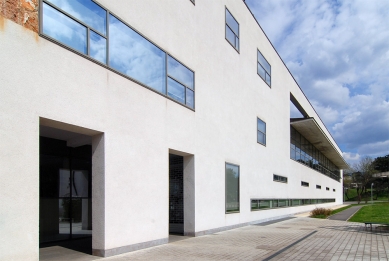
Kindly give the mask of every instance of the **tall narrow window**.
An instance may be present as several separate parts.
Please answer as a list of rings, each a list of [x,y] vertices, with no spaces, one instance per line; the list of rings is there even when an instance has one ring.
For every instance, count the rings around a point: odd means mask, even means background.
[[[257,119],[257,142],[263,145],[266,145],[266,123],[258,118]]]
[[[226,174],[225,181],[226,182],[225,186],[226,192],[225,190],[226,196],[225,194],[226,200],[226,213],[237,212],[239,212],[239,166],[227,163],[226,162],[225,169],[225,176]]]
[[[260,77],[270,86],[271,86],[271,67],[270,65],[258,49],[257,54],[257,72]]]
[[[225,32],[225,36],[228,42],[238,51],[239,51],[239,25],[235,18],[232,15],[226,7],[226,12],[225,16],[226,21]]]

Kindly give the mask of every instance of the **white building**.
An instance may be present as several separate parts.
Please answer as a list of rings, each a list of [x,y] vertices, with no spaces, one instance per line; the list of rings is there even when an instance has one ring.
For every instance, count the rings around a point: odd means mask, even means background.
[[[60,240],[91,236],[94,255],[108,256],[166,243],[170,232],[198,236],[311,210],[317,206],[328,207],[342,203],[342,169],[347,166],[336,143],[243,1],[229,0],[207,1],[173,0],[169,1],[49,0],[0,1],[0,151],[1,194],[0,245],[0,260],[39,260],[39,244]],[[298,108],[304,117],[299,119],[290,119],[290,102]]]

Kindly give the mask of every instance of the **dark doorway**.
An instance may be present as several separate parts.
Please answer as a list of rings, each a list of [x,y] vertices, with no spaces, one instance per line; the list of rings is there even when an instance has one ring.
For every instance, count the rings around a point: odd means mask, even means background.
[[[66,141],[62,140],[44,137],[40,137],[40,192],[39,241],[41,247],[47,246],[56,241],[66,241],[83,238],[87,238],[92,236],[92,213],[91,190],[92,156],[92,150],[91,145],[85,145],[77,147],[68,147]]]
[[[173,154],[169,154],[169,233],[172,234],[184,235],[184,200],[183,171],[183,164],[184,160],[182,156],[175,155]]]

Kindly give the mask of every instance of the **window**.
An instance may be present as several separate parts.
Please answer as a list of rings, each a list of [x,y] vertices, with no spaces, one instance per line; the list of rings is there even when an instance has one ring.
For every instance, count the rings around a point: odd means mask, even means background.
[[[327,176],[335,180],[340,181],[340,172],[336,165],[334,164],[327,158],[311,143],[295,129],[292,126],[290,129],[290,158],[298,162],[318,171]]]
[[[225,198],[226,196],[226,213],[237,212],[239,212],[239,166],[227,163],[225,165],[225,173],[226,177],[225,180],[226,184],[225,185],[226,193]]]
[[[238,23],[228,10],[226,7],[225,12],[226,12],[225,17],[226,22],[225,31],[225,36],[227,41],[238,51],[239,51],[239,25]]]
[[[301,186],[308,187],[309,187],[309,183],[307,182],[301,181]]]
[[[333,188],[333,192],[336,192],[335,188],[334,190]]]
[[[168,56],[168,96],[177,101],[186,105],[191,108],[194,108],[194,73],[189,69],[173,58],[169,54]]]
[[[267,86],[271,86],[271,67],[270,65],[258,49],[257,54],[257,72],[260,77],[269,85]]]
[[[287,183],[287,177],[284,177],[279,175],[273,174],[273,181],[281,182],[283,183]]]
[[[266,145],[266,123],[258,118],[257,119],[257,142],[263,145]]]
[[[288,207],[296,206],[313,204],[320,203],[326,203],[335,202],[335,199],[251,199],[251,211],[264,210],[277,208]]]
[[[321,186],[320,185],[316,185],[317,190],[318,189],[321,189]]]
[[[329,187],[326,187],[326,190],[329,191],[330,190]]]
[[[124,76],[175,101],[184,105],[189,108],[194,109],[194,72],[165,52],[108,11],[91,0],[76,1],[72,0],[43,0],[41,7],[42,19],[41,34],[46,38],[61,44],[78,53],[88,57],[101,64],[105,65]]]

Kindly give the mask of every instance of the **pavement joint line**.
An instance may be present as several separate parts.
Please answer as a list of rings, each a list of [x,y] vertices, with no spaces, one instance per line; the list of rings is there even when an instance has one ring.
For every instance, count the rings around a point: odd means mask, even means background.
[[[262,260],[264,261],[268,261],[272,259],[283,252],[297,244],[302,241],[319,231],[316,230],[312,232],[298,240],[282,249],[273,254],[265,259]]]

